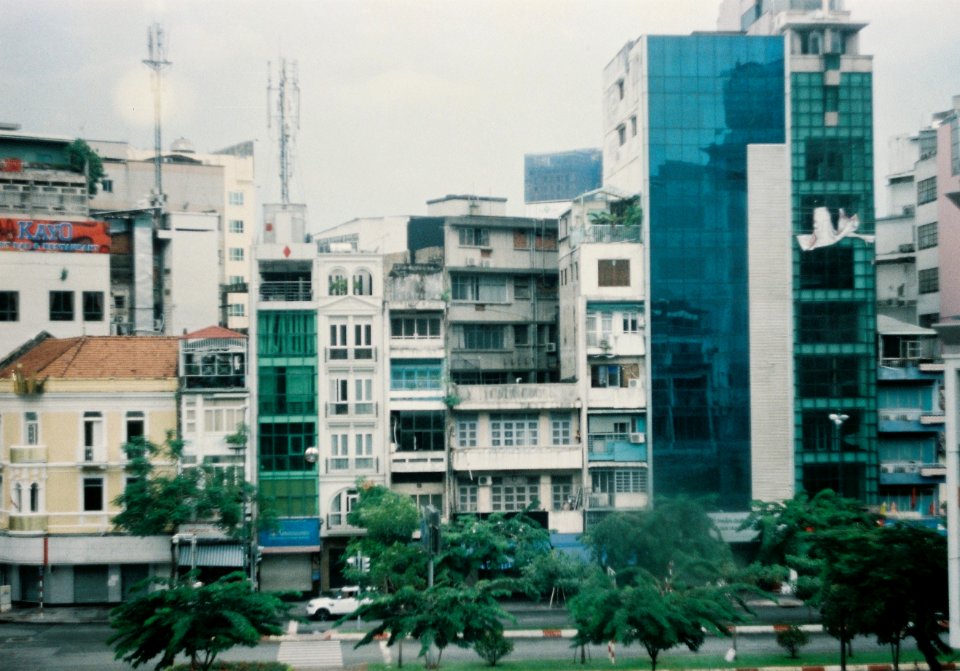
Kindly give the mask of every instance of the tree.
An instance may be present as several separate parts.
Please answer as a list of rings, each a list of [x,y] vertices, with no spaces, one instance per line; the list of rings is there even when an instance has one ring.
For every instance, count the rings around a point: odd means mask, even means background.
[[[481,637],[474,642],[474,649],[481,658],[491,666],[496,666],[499,660],[508,655],[512,652],[514,647],[512,642],[504,637],[503,631],[489,631],[484,633]]]
[[[554,600],[559,601],[576,595],[589,574],[589,565],[581,559],[559,550],[553,549],[546,553],[535,556],[532,561],[521,567],[521,574],[528,594],[539,599],[549,595],[549,606],[553,606]]]
[[[387,645],[392,645],[408,636],[420,642],[419,656],[424,657],[428,668],[438,668],[444,650],[452,644],[462,648],[469,647],[492,633],[503,635],[503,619],[513,619],[497,603],[496,598],[506,596],[506,591],[494,583],[482,582],[472,587],[436,585],[422,591],[406,585],[390,595],[383,595],[359,608],[354,615],[366,621],[378,622],[354,647],[368,644],[383,634],[388,634]],[[434,659],[430,653],[433,646],[439,651]]]
[[[469,515],[461,515],[443,527],[442,535],[444,548],[439,555],[438,565],[440,570],[451,575],[451,582],[466,580],[476,581],[482,571],[486,574],[497,577],[519,577],[520,568],[532,562],[537,557],[550,551],[549,533],[533,520],[521,513],[509,517],[501,514],[494,514],[484,519]]]
[[[287,608],[277,596],[253,591],[242,573],[233,573],[211,584],[196,586],[187,582],[153,579],[162,589],[139,594],[111,611],[110,624],[114,631],[107,643],[115,648],[115,657],[138,667],[160,657],[155,669],[170,667],[178,653],[190,658],[190,668],[205,671],[211,668],[218,654],[237,645],[255,648],[262,636],[282,634]]]
[[[787,651],[790,657],[796,659],[798,655],[800,648],[806,645],[809,641],[809,637],[807,633],[797,625],[793,624],[780,629],[776,633],[776,642]]]
[[[114,517],[114,526],[136,536],[167,535],[174,534],[182,524],[201,522],[212,523],[229,535],[239,537],[245,533],[245,511],[257,498],[256,488],[245,481],[242,474],[219,471],[208,464],[180,470],[176,467],[182,459],[183,442],[169,433],[164,443],[159,445],[147,440],[137,439],[123,445],[128,458],[127,472],[131,475],[125,490],[113,500],[123,510]],[[258,518],[261,528],[268,528],[273,518],[267,503],[261,500],[258,505],[260,512]],[[171,569],[175,572],[175,560]]]
[[[100,156],[82,139],[76,139],[67,148],[68,160],[73,171],[82,173],[86,176],[88,197],[92,198],[97,192],[98,185],[105,174]]]

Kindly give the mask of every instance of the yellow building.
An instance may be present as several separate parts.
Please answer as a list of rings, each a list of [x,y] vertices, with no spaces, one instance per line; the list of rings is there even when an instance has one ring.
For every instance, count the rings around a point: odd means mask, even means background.
[[[138,435],[161,444],[169,431],[177,431],[178,339],[173,337],[124,337],[92,336],[58,339],[43,334],[0,363],[0,585],[10,585],[13,600],[51,604],[121,602],[133,584],[150,575],[165,575],[169,572],[170,550],[169,537],[134,537],[116,532],[112,519],[119,511],[114,501],[127,484],[126,458],[121,445]]]

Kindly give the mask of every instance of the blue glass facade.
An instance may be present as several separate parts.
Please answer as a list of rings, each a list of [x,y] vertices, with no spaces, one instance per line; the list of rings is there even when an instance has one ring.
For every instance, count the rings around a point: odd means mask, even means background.
[[[648,37],[649,223],[651,321],[652,431],[656,494],[711,496],[716,507],[729,510],[747,510],[751,494],[748,306],[746,145],[785,142],[785,73],[783,37],[700,34],[680,37]]]

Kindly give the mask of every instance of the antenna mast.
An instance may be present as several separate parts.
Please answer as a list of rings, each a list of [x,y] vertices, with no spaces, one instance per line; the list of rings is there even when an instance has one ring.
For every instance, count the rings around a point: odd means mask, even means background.
[[[281,202],[284,206],[290,203],[289,190],[289,182],[293,172],[292,158],[295,134],[299,127],[300,105],[300,93],[296,61],[291,62],[289,70],[286,59],[281,59],[278,75],[279,79],[277,86],[273,86],[270,71],[271,67],[268,62],[268,128],[272,127],[270,122],[275,118],[278,131],[281,190]],[[275,99],[275,112],[271,111]]]
[[[155,151],[154,165],[155,173],[155,192],[152,199],[152,205],[156,208],[162,208],[164,200],[162,185],[161,156],[161,91],[162,69],[173,64],[166,59],[166,48],[164,31],[159,23],[154,23],[148,30],[148,49],[149,57],[141,61],[152,70],[152,88],[154,100],[154,110],[155,120],[154,129]]]

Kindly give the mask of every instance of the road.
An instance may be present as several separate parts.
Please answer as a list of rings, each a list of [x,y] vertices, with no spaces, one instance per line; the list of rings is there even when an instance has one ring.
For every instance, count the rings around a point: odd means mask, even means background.
[[[130,670],[131,666],[114,660],[106,641],[111,632],[107,625],[45,625],[0,623],[0,667],[14,669],[97,671]],[[388,649],[376,643],[355,650],[351,642],[322,642],[322,633],[298,637],[317,649],[334,650],[341,656],[345,666],[388,662],[396,664],[398,651],[396,647]],[[574,652],[568,639],[515,639],[515,648],[509,660],[546,659],[575,662]],[[282,654],[281,646],[286,645],[289,651],[294,647],[288,643],[264,642],[254,648],[235,648],[222,655],[226,660],[274,661]],[[778,650],[771,634],[741,635],[737,637],[737,648],[741,653]],[[725,652],[731,645],[730,639],[709,638],[700,653],[690,653],[692,666],[697,655]],[[640,646],[626,648],[618,646],[616,650],[618,663],[631,659],[639,659],[641,668],[649,662]],[[836,652],[837,642],[828,636],[815,635],[804,651],[823,650]],[[451,648],[444,652],[443,660],[477,661],[476,654],[471,650]],[[417,657],[418,647],[415,642],[407,642],[403,647],[404,661],[412,661]],[[856,652],[878,647],[870,639],[858,639],[853,645]],[[606,646],[596,646],[589,649],[589,656],[594,659],[606,659]],[[317,629],[325,629],[330,625],[324,624]]]

